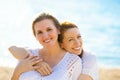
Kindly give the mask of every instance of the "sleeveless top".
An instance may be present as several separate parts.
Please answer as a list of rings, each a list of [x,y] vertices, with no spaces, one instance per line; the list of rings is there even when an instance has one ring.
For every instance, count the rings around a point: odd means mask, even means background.
[[[41,74],[39,73],[38,72],[34,70],[22,73],[19,78],[19,80],[77,80],[79,77],[81,73],[82,67],[82,63],[81,58],[80,58],[76,55],[72,54],[71,55],[68,51],[57,65],[53,67],[53,71],[50,75],[46,76],[39,75]],[[31,54],[36,55],[34,56],[38,56],[38,49],[34,50],[29,50]]]

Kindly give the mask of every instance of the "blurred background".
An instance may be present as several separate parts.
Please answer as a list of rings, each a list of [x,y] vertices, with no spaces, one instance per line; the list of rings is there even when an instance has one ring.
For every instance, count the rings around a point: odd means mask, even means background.
[[[9,46],[14,45],[24,47],[34,48],[41,47],[37,41],[35,39],[32,33],[31,25],[34,18],[39,14],[43,12],[45,12],[49,13],[53,15],[61,22],[65,21],[69,21],[73,22],[77,25],[79,26],[82,36],[84,43],[84,47],[92,52],[96,55],[98,61],[98,65],[104,67],[120,67],[120,60],[119,62],[120,56],[120,36],[119,38],[120,30],[120,1],[118,0],[68,0],[49,0],[51,1],[45,0],[0,0],[0,66],[4,66],[15,67],[17,63],[17,60],[9,53],[8,48]]]

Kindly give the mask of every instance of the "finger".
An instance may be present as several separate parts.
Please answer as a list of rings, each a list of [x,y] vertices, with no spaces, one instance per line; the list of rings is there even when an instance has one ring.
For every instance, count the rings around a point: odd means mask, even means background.
[[[42,62],[41,67],[44,73],[44,75],[48,75],[51,74],[52,71],[48,64],[44,62]]]
[[[39,72],[42,76],[44,76],[44,72],[42,70],[38,69],[35,71]]]
[[[31,54],[27,54],[24,58],[23,56],[23,59],[27,59],[30,55]]]
[[[27,59],[29,60],[33,58],[34,56],[33,55],[29,55]]]
[[[34,56],[33,59],[32,57],[30,61],[33,62],[39,60],[39,58]]]
[[[45,72],[46,76],[47,75],[51,74],[51,72],[48,68],[47,66],[43,66],[45,67],[43,68]]]
[[[35,57],[37,58],[33,58],[31,61],[33,65],[39,64],[38,65],[42,63],[43,59],[39,59],[39,57]]]
[[[36,70],[43,76],[49,75],[50,73],[47,68],[47,66],[34,66],[35,71]]]
[[[49,72],[50,75],[52,72],[52,68],[48,65],[47,64],[47,69]]]
[[[31,60],[33,59],[37,56],[31,55],[26,59]]]
[[[41,62],[41,60],[39,59],[31,62],[33,66]]]
[[[43,61],[43,59],[39,58],[41,57],[36,56],[30,60],[33,62],[37,60]]]
[[[37,70],[41,67],[38,65],[39,66],[35,65],[32,67],[36,70]]]
[[[44,71],[43,67],[39,66],[34,66],[34,69],[42,75],[42,76],[46,76],[46,72]]]
[[[48,75],[52,73],[52,69],[50,67],[47,63],[43,62],[43,64],[41,65],[43,68],[43,69],[47,74]]]
[[[47,76],[48,74],[44,65],[40,70],[41,70],[43,76]]]

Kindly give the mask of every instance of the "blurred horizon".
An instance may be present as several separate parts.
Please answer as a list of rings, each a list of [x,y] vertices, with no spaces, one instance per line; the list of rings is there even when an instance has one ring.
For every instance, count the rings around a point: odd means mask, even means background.
[[[118,0],[72,0],[68,1],[60,0],[62,1],[53,0],[49,1],[45,0],[10,0],[12,1],[6,0],[2,1],[2,0],[0,2],[0,37],[0,66],[15,66],[17,62],[17,61],[8,51],[8,47],[12,45],[20,46],[23,47],[36,48],[41,47],[35,39],[32,32],[31,25],[34,18],[39,14],[43,12],[46,12],[51,14],[57,18],[60,22],[69,21],[74,22],[79,27],[84,43],[84,47],[89,50],[95,54],[98,60],[99,65],[105,66],[109,66],[113,67],[116,66],[120,66],[120,61],[119,63],[120,55],[120,36],[119,38],[120,30],[120,5],[120,1]]]

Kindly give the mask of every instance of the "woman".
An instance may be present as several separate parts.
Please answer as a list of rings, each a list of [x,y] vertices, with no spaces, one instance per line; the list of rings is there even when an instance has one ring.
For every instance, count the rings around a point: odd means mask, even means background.
[[[75,54],[79,55],[80,58],[82,58],[82,71],[79,79],[82,80],[98,80],[98,75],[97,64],[96,57],[94,55],[87,51],[83,49],[83,42],[81,37],[81,33],[80,35],[78,27],[74,24],[70,22],[65,22],[61,24],[61,35],[59,37],[59,41],[61,45],[61,47],[70,52]]]
[[[13,74],[12,80],[44,80],[76,80],[78,79],[81,72],[81,59],[77,56],[73,54],[71,54],[67,52],[63,49],[60,46],[58,40],[58,36],[60,33],[60,26],[58,21],[51,15],[43,13],[34,20],[33,23],[32,27],[35,37],[43,47],[42,49],[29,50],[31,51],[30,53],[35,56],[40,56],[43,60],[44,61],[53,69],[53,71],[50,75],[46,76],[43,76],[38,73],[38,72],[33,70],[29,71],[23,73],[23,72],[20,70],[24,68],[22,68],[20,67],[21,61],[19,64],[16,68]],[[39,62],[40,61],[32,56],[28,57],[27,60],[32,62],[32,66]]]

